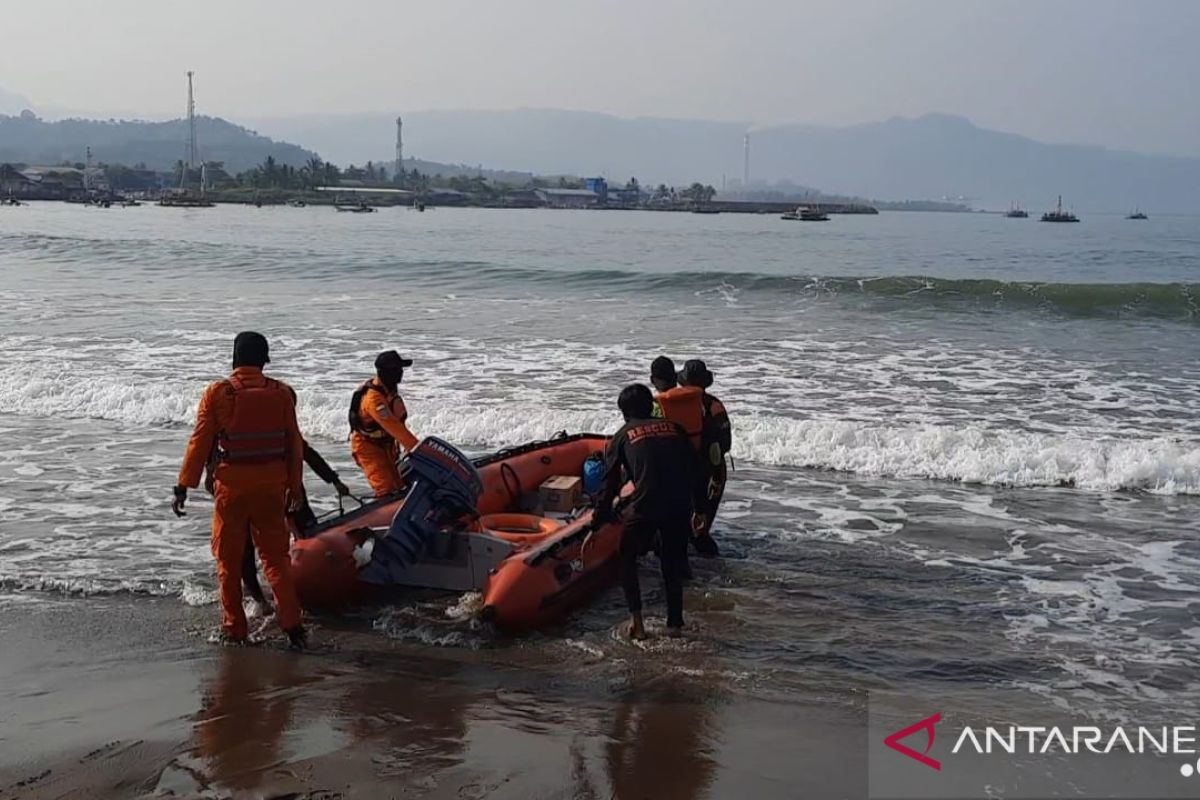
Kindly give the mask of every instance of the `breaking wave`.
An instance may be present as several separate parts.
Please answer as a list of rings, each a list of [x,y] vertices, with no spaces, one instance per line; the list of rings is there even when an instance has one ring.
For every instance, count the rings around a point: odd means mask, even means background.
[[[824,469],[874,476],[915,478],[1016,487],[1071,487],[1091,491],[1139,490],[1165,494],[1200,494],[1200,441],[1162,436],[1101,436],[1082,431],[1039,433],[955,422],[933,423],[848,421],[829,417],[800,419],[775,415],[760,409],[741,414],[735,419],[734,460],[769,466]],[[0,412],[43,418],[61,415],[109,420],[137,428],[140,435],[157,428],[163,437],[182,444],[180,430],[191,423],[200,386],[187,383],[126,384],[99,379],[82,392],[65,377],[33,379],[27,374],[0,373]],[[468,398],[439,395],[436,401],[413,396],[408,405],[422,432],[432,432],[475,453],[554,435],[558,431],[612,431],[620,422],[605,402],[564,409],[531,397],[479,406]],[[301,428],[333,458],[342,458],[346,439],[344,398],[303,388],[300,392]]]
[[[884,304],[887,308],[946,309],[1041,312],[1072,318],[1140,318],[1200,322],[1200,283],[1072,283],[951,278],[924,276],[827,276],[807,274],[788,275],[747,271],[723,271],[544,268],[480,261],[443,261],[406,258],[393,252],[331,253],[316,247],[276,246],[260,243],[220,243],[146,239],[109,239],[9,233],[0,235],[0,253],[16,254],[24,259],[67,263],[85,259],[93,270],[113,269],[113,279],[128,281],[138,272],[174,277],[188,264],[214,274],[235,270],[240,280],[353,278],[362,281],[378,280],[394,283],[399,277],[409,284],[438,289],[472,287],[472,291],[510,291],[521,290],[589,292],[595,296],[620,297],[644,293],[716,295],[725,300],[760,297],[774,299],[852,301]]]

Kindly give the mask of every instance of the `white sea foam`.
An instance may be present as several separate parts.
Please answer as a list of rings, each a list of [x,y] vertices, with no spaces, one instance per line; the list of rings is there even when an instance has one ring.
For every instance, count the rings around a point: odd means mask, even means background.
[[[931,479],[1016,487],[1069,486],[1091,491],[1137,489],[1163,494],[1200,494],[1200,443],[1163,438],[1130,438],[1007,430],[968,422],[925,423],[901,421],[884,424],[863,419],[797,418],[759,409],[735,416],[734,459],[766,465],[828,469],[868,475]],[[569,394],[550,384],[544,392],[511,384],[491,398],[479,389],[440,381],[416,386],[408,393],[412,427],[420,434],[435,434],[466,447],[491,448],[547,437],[558,431],[612,431],[621,421],[613,408],[598,397],[581,397],[572,407]],[[203,382],[167,378],[135,381],[103,376],[82,386],[61,373],[34,368],[0,372],[0,411],[28,416],[109,419],[134,427],[190,424]],[[300,384],[300,422],[309,438],[342,443],[346,435],[344,393]],[[495,363],[493,371],[526,370],[532,365]],[[541,378],[532,374],[522,380],[532,384]]]
[[[1141,489],[1163,494],[1200,494],[1200,445],[1159,438],[1144,440],[1101,439],[988,430],[979,427],[863,425],[855,422],[824,420],[793,420],[757,416],[740,425],[734,455],[763,464],[824,468],[870,475],[923,478],[1020,487],[1068,485],[1094,491]]]
[[[475,616],[483,606],[484,595],[479,592],[466,592],[457,601],[445,609],[445,614],[448,619],[458,621],[467,620]]]

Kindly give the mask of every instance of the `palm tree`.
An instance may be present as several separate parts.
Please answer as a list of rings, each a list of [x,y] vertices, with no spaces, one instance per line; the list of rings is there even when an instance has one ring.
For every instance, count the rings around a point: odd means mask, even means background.
[[[306,166],[310,174],[315,176],[323,174],[324,164],[321,158],[317,156],[314,156],[307,160]]]
[[[340,181],[340,171],[338,167],[331,162],[325,162],[323,169],[324,174],[323,176],[324,182],[328,185],[337,185]]]

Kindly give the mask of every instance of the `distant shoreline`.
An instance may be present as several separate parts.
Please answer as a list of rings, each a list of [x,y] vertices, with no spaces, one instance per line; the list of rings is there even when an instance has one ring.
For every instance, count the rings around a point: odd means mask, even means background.
[[[880,209],[873,205],[852,203],[713,201],[701,206],[688,202],[640,206],[613,204],[585,206],[571,209],[545,204],[509,204],[471,200],[451,201],[428,199],[421,202],[426,208],[453,207],[472,208],[612,211],[616,210],[691,213],[780,214],[795,210],[798,205],[817,209],[827,214],[842,215],[877,215]],[[273,195],[269,197],[249,198],[242,194],[231,196],[218,192],[206,194],[205,199],[216,205],[265,206],[286,206],[297,201],[314,206],[333,206],[360,202],[358,198],[352,200],[335,198],[331,193]],[[412,207],[410,200],[393,200],[385,198],[361,198],[366,205],[374,207]],[[52,197],[22,196],[18,198],[21,202],[49,202],[73,205],[90,205],[80,200]],[[159,197],[127,196],[145,205],[158,205]],[[959,209],[932,209],[902,208],[897,210],[954,211]],[[114,195],[109,201],[118,206],[126,196]]]

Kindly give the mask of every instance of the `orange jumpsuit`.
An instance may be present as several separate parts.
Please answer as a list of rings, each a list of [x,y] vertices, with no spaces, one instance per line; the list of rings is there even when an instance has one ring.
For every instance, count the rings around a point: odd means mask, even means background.
[[[285,516],[289,496],[300,497],[304,445],[296,422],[294,405],[284,384],[275,382],[286,391],[279,391],[275,413],[282,431],[279,457],[242,463],[218,460],[215,470],[212,539],[223,614],[223,628],[232,638],[241,639],[247,635],[247,623],[242,605],[241,574],[247,536],[252,536],[277,603],[277,620],[285,631],[300,625],[300,609],[290,573],[289,536]],[[250,389],[269,385],[258,367],[238,367],[229,379],[216,382],[206,388],[198,407],[197,418],[177,483],[188,488],[198,487],[207,461],[234,417],[235,395],[232,379]]]
[[[407,409],[398,393],[390,392],[375,378],[366,384],[357,405],[358,427],[352,427],[351,449],[355,462],[359,465],[377,497],[401,491],[405,485],[397,467],[401,448],[410,452],[418,443],[418,438],[406,427]]]

